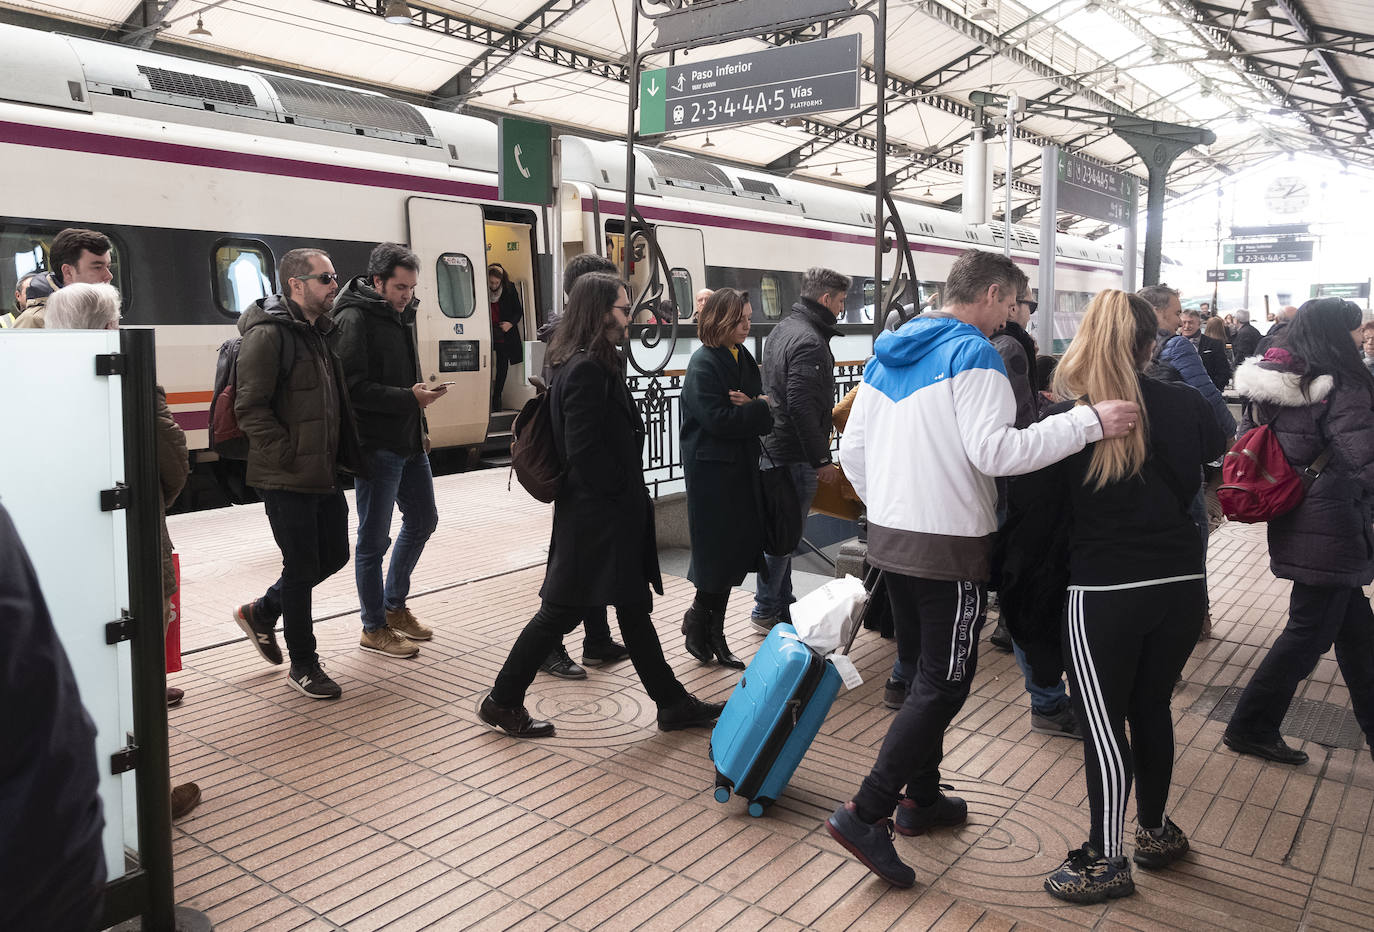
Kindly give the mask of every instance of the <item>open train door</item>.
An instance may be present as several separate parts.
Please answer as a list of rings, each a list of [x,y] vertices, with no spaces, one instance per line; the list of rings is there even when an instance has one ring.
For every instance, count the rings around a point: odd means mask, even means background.
[[[677,307],[680,319],[685,321],[690,319],[694,311],[694,298],[696,291],[706,287],[703,236],[699,228],[657,224],[655,228],[655,235],[668,265],[670,278],[665,296],[673,300]]]
[[[416,325],[422,380],[431,385],[453,381],[447,396],[425,409],[430,437],[434,448],[479,445],[486,439],[491,387],[491,331],[486,274],[486,252],[483,211],[478,205],[412,196],[407,202],[410,248],[419,256],[421,268],[417,292],[420,301]]]

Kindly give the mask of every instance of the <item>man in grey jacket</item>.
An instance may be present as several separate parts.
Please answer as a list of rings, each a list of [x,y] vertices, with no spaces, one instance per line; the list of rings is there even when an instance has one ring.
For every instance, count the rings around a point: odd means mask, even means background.
[[[764,441],[763,468],[785,469],[796,490],[804,523],[818,486],[817,472],[822,468],[836,469],[830,454],[831,413],[834,405],[834,361],[828,341],[838,333],[834,323],[843,313],[851,278],[833,270],[813,266],[804,273],[800,300],[770,334],[764,347],[762,365],[765,393],[774,405],[774,428]],[[793,600],[790,557],[765,556],[767,574],[758,576],[751,620],[755,627],[766,633],[779,621],[790,621],[790,605]]]

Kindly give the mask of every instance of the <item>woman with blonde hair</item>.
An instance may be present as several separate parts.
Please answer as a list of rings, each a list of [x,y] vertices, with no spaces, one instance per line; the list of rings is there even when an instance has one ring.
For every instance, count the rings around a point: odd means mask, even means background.
[[[1158,382],[1141,374],[1151,355],[1157,331],[1154,309],[1137,296],[1109,289],[1096,295],[1086,310],[1077,335],[1053,373],[1054,395],[1068,400],[1060,408],[1118,398],[1138,403],[1141,419],[1127,436],[1098,442],[1031,478],[1049,495],[1059,495],[1072,524],[1068,537],[1068,589],[1061,639],[1076,712],[1083,731],[1091,824],[1090,839],[1044,882],[1049,894],[1069,902],[1093,903],[1130,894],[1135,888],[1122,850],[1126,805],[1134,776],[1138,809],[1134,861],[1143,868],[1162,868],[1188,851],[1187,837],[1164,814],[1173,764],[1173,726],[1169,705],[1172,687],[1197,639],[1207,606],[1201,541],[1189,514],[1200,466],[1222,454],[1227,442],[1202,395],[1188,386]]]

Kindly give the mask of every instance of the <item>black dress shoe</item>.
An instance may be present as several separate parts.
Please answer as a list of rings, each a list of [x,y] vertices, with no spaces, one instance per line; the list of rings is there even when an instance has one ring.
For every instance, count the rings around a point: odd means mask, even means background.
[[[1004,652],[1013,652],[1013,640],[1008,630],[999,618],[999,620],[992,634],[989,638],[990,643],[996,648]]]
[[[560,643],[540,665],[539,669],[556,677],[566,679],[584,679],[588,676],[585,670],[572,660],[564,646]]]
[[[477,708],[478,717],[485,723],[514,737],[525,738],[552,737],[555,733],[554,725],[548,721],[534,720],[523,706],[512,708],[503,707],[494,702],[488,692],[483,698]]]
[[[708,727],[713,725],[723,709],[725,703],[704,702],[689,694],[679,701],[669,706],[659,708],[657,719],[659,729],[663,731],[677,730],[695,727]]]
[[[629,657],[629,653],[623,644],[611,640],[603,643],[589,645],[584,643],[582,659],[582,664],[589,666],[597,666],[616,663],[624,660]]]
[[[1268,741],[1258,741],[1233,735],[1227,731],[1223,733],[1223,743],[1229,748],[1237,753],[1253,755],[1284,764],[1301,765],[1310,759],[1306,752],[1288,746],[1281,737]]]

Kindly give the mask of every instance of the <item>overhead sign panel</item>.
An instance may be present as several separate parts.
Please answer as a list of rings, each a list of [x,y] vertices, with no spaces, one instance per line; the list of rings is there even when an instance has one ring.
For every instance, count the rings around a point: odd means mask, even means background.
[[[1206,271],[1206,280],[1208,283],[1231,282],[1239,282],[1244,280],[1244,269],[1218,269]]]
[[[1314,241],[1302,241],[1284,242],[1272,241],[1223,244],[1223,263],[1240,265],[1287,262],[1302,262],[1313,261]]]
[[[850,35],[650,71],[640,75],[640,134],[647,135],[779,119],[858,107],[861,37]]]
[[[1132,175],[1112,171],[1073,155],[1061,151],[1058,164],[1058,209],[1083,216],[1122,226],[1134,223],[1137,203],[1137,179]]]
[[[742,32],[772,30],[784,28],[791,24],[811,24],[827,17],[852,13],[853,7],[851,0],[717,0],[713,2],[698,0],[690,5],[665,2],[664,6],[679,6],[678,10],[656,17],[657,36],[653,47],[662,48],[701,41]]]
[[[1369,281],[1354,283],[1324,283],[1311,285],[1310,297],[1314,298],[1335,297],[1350,299],[1362,298],[1369,299],[1371,292],[1371,285]]]
[[[504,201],[548,206],[553,203],[552,180],[552,135],[550,124],[510,117],[503,117],[498,120],[498,197]]]

